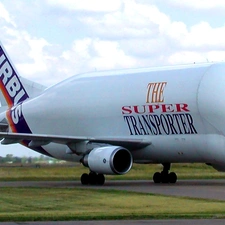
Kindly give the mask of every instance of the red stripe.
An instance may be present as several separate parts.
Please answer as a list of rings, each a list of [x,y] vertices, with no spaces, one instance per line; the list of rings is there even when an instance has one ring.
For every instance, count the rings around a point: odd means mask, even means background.
[[[10,113],[10,108],[8,111],[7,109],[6,116],[9,123],[9,125],[13,133],[17,133],[17,130],[15,125],[12,120]]]
[[[0,88],[5,99],[9,107],[12,106],[13,106],[13,102],[11,98],[11,96],[9,96],[8,91],[7,92],[6,88],[1,80],[0,81]]]

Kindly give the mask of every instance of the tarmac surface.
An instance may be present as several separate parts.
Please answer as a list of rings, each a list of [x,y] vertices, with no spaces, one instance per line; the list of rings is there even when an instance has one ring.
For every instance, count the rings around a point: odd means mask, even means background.
[[[4,182],[0,182],[0,187],[40,187],[71,188],[97,189],[112,190],[124,190],[145,193],[149,193],[166,195],[188,197],[199,198],[221,200],[225,200],[225,180],[218,180],[181,180],[174,184],[155,184],[151,181],[141,180],[143,181],[108,181],[102,186],[81,185],[79,181],[20,181]]]
[[[112,190],[124,190],[136,192],[147,193],[159,194],[171,196],[178,196],[196,198],[212,199],[225,201],[225,179],[221,180],[180,180],[175,184],[155,184],[151,181],[106,181],[105,186],[89,186],[91,185],[83,186],[77,181],[22,181],[4,182],[0,182],[0,187],[39,187],[72,188],[97,189]],[[225,219],[218,219],[214,219],[182,220],[139,220],[125,221],[127,220],[119,221],[88,221],[48,222],[6,222],[0,223],[0,225],[35,225],[39,224],[44,225],[70,225],[74,224],[87,225],[129,225],[127,224],[136,225],[144,225],[148,224],[165,225],[176,225],[180,224],[185,225],[194,225],[212,224],[216,225],[225,224]]]

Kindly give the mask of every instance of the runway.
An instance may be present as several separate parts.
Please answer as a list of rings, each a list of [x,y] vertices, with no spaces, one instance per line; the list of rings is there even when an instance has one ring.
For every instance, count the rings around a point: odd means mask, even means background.
[[[35,187],[58,188],[78,188],[89,189],[120,190],[124,190],[136,192],[158,194],[166,195],[171,196],[178,196],[196,198],[212,199],[225,201],[225,179],[221,180],[215,180],[181,180],[174,184],[155,184],[151,181],[141,180],[143,181],[106,181],[105,186],[91,186],[89,185],[85,186],[81,185],[79,181],[24,181],[4,182],[0,182],[0,187]],[[213,219],[185,220],[139,220],[125,221],[127,220],[119,221],[88,221],[48,222],[28,222],[22,223],[10,222],[6,222],[0,223],[2,225],[14,225],[18,224],[35,225],[39,224],[52,225],[70,225],[74,224],[89,225],[110,225],[114,224],[126,225],[130,224],[135,225],[153,224],[162,225],[175,225],[181,224],[186,225],[197,224],[195,225],[211,224],[220,225],[225,224],[225,219]]]
[[[107,190],[111,189],[118,190],[124,190],[145,193],[149,193],[166,195],[187,197],[198,198],[210,199],[221,200],[225,200],[225,180],[218,180],[181,180],[174,184],[155,184],[151,181],[141,180],[143,181],[106,181],[105,186],[91,186],[89,185],[85,186],[81,185],[79,181],[22,181],[4,182],[0,182],[0,187],[44,187],[67,188],[73,188],[102,189]]]

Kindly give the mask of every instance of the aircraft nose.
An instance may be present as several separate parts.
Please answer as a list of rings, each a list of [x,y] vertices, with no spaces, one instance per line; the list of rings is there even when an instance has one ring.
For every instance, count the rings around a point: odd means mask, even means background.
[[[208,126],[204,127],[206,128],[208,133],[215,130],[219,133],[225,135],[225,63],[218,64],[213,64],[207,71],[203,76],[198,89],[197,98],[198,109],[203,120],[208,122]]]

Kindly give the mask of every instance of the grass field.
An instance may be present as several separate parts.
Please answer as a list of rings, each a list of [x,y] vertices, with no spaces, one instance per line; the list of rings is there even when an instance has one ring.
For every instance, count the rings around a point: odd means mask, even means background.
[[[4,167],[0,167],[0,181],[26,180],[47,180],[51,181],[56,180],[79,180],[82,173],[88,172],[88,169],[78,164],[67,166],[41,166],[39,169],[34,166],[22,166],[14,167],[10,166]],[[211,167],[204,164],[173,164],[171,170],[177,173],[178,179],[206,179],[215,178],[213,179],[221,178],[225,178],[225,174],[217,171]],[[119,176],[106,176],[107,180],[128,180],[132,179],[139,180],[143,179],[146,180],[152,180],[154,172],[163,170],[161,165],[140,165],[134,164],[130,172],[125,175]]]
[[[225,201],[209,200],[147,194],[124,191],[106,190],[96,190],[73,188],[0,188],[0,221],[35,221],[58,220],[71,220],[132,219],[194,218],[225,218]],[[77,165],[70,166],[42,166],[39,168],[23,166],[24,167],[0,167],[0,181],[33,180],[80,180],[80,175],[84,172],[88,172],[88,169]],[[176,172],[179,179],[192,179],[225,178],[225,174],[218,172],[212,168],[203,164],[174,164],[172,170]],[[162,167],[159,165],[134,165],[133,169],[127,175],[121,176],[107,176],[106,179],[152,179],[152,176],[155,171],[161,171]]]
[[[185,218],[225,218],[225,202],[221,201],[204,200],[176,197],[170,197],[157,195],[136,193],[124,191],[76,189],[62,188],[64,189],[50,188],[0,188],[0,221],[45,221],[49,220],[53,221],[58,220],[90,220],[113,219],[140,219]]]

